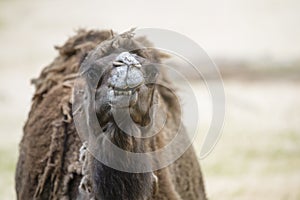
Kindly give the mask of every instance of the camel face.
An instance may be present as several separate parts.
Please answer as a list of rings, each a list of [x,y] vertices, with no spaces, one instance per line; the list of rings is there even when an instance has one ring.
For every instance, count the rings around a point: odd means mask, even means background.
[[[148,112],[153,96],[154,86],[156,78],[158,74],[156,67],[152,64],[147,63],[145,59],[137,55],[125,51],[116,55],[108,68],[103,75],[100,80],[101,81],[97,89],[96,98],[97,106],[96,110],[100,125],[104,126],[108,121],[112,121],[112,111],[115,109],[128,109],[133,120],[137,123],[142,123],[144,117]]]
[[[118,55],[116,59],[113,63],[113,67],[110,73],[109,77],[107,81],[109,88],[107,95],[111,105],[117,108],[120,107],[128,107],[132,106],[137,102],[138,94],[138,88],[144,84],[144,77],[141,64],[136,59],[133,54],[131,54],[128,52],[124,52]]]

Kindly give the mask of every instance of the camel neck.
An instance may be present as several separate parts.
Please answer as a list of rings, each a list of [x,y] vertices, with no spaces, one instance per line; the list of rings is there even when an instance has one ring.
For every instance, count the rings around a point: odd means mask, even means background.
[[[125,200],[136,200],[145,199],[151,196],[153,191],[153,176],[151,172],[147,173],[130,173],[117,170],[105,165],[96,159],[93,159],[92,166],[91,164],[92,172],[93,185],[96,194],[96,198],[103,200],[119,199],[121,197]],[[133,137],[125,133],[118,128],[114,126],[109,126],[104,134],[109,137],[111,142],[126,151],[137,152],[145,152],[147,147],[143,144],[141,140],[137,140]],[[111,157],[107,159],[114,159],[115,155],[114,156],[108,148],[104,150],[106,156],[108,155]],[[125,166],[136,165],[136,163],[130,163],[130,161],[125,160],[119,163]]]

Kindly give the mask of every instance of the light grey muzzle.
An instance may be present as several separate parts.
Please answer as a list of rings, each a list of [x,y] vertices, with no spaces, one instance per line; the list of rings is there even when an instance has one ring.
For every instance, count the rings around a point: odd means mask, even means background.
[[[113,63],[114,67],[111,72],[111,76],[108,80],[109,85],[116,91],[127,92],[125,91],[130,91],[138,87],[144,83],[144,79],[143,74],[141,70],[141,65],[136,59],[133,54],[131,54],[128,52],[124,52],[119,55]]]
[[[143,72],[141,70],[141,65],[134,56],[128,52],[124,52],[117,56],[117,57],[113,63],[113,68],[110,73],[110,76],[108,80],[109,87],[108,94],[108,98],[112,106],[119,107],[126,107],[134,105],[137,101],[138,95],[136,90],[146,81],[143,76]]]

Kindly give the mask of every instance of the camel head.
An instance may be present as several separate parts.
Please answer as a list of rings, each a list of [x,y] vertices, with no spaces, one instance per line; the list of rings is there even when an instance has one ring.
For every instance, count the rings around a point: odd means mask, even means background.
[[[103,42],[87,54],[81,63],[80,72],[83,81],[78,83],[80,89],[74,94],[78,94],[78,109],[75,105],[75,112],[80,109],[80,114],[75,114],[75,119],[79,128],[79,135],[83,134],[82,138],[86,140],[93,156],[91,163],[91,177],[96,196],[100,199],[116,199],[121,196],[125,199],[129,199],[136,200],[149,198],[156,189],[157,177],[150,171],[132,173],[114,166],[123,166],[151,169],[153,161],[150,157],[143,157],[140,163],[126,157],[126,153],[122,156],[116,151],[114,146],[116,146],[124,152],[141,153],[153,151],[154,137],[136,137],[151,132],[156,123],[159,118],[155,116],[159,106],[160,93],[156,84],[159,79],[159,71],[157,63],[159,63],[161,55],[155,50],[149,50],[142,45],[148,42],[144,40],[142,42],[133,38],[129,32],[118,36],[114,36],[109,40]],[[90,115],[90,111],[95,112],[95,114]],[[110,163],[117,164],[111,166]],[[157,107],[153,108],[154,103]],[[97,126],[100,125],[101,131]],[[113,177],[119,177],[115,180]]]
[[[129,53],[127,50],[108,57],[110,61],[106,67],[105,71],[100,79],[96,95],[96,109],[99,122],[104,129],[108,122],[116,122],[112,112],[116,111],[120,113],[129,112],[133,122],[142,125],[146,125],[149,121],[149,109],[152,103],[156,79],[158,75],[158,71],[156,67],[144,58],[133,53]]]

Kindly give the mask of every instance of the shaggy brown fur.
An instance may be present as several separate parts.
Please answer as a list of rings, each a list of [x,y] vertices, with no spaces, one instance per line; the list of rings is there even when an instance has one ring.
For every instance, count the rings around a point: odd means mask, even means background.
[[[137,199],[172,200],[206,200],[201,172],[193,149],[189,148],[180,158],[171,165],[155,172],[159,182],[153,184],[151,173],[137,174],[126,173],[109,168],[90,156],[87,172],[90,172],[91,190],[90,197],[82,196],[78,190],[81,180],[85,174],[82,164],[79,160],[79,150],[82,144],[76,132],[71,111],[72,100],[71,100],[73,85],[81,62],[89,52],[102,42],[113,38],[115,34],[111,31],[90,31],[80,30],[77,35],[71,38],[61,47],[56,47],[59,51],[59,56],[48,66],[42,72],[38,79],[33,80],[36,90],[28,120],[24,128],[24,135],[20,144],[20,154],[16,172],[16,190],[18,199],[88,199],[93,197],[97,199],[127,199],[133,200]],[[146,143],[147,151],[164,147],[173,138],[175,133],[174,124],[180,123],[178,104],[169,91],[163,88],[156,88],[160,101],[168,112],[168,119],[165,127],[158,135]],[[146,59],[158,61],[164,56],[154,51],[138,52],[136,53]],[[117,129],[114,133],[117,143],[128,139],[121,139]],[[170,84],[163,75],[162,79],[166,84]],[[139,143],[135,140],[132,145],[139,147]],[[143,39],[136,39],[142,43],[148,43]],[[131,145],[127,144],[123,147],[127,149]],[[112,177],[117,177],[113,181]]]

